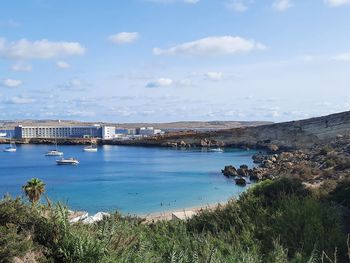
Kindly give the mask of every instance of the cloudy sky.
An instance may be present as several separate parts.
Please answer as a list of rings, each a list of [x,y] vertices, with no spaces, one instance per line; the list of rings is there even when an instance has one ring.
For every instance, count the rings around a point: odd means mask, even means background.
[[[118,122],[200,120],[261,120],[280,121],[297,119],[350,110],[350,0],[125,0],[74,0],[3,0],[0,5],[0,119],[65,119],[113,121]]]

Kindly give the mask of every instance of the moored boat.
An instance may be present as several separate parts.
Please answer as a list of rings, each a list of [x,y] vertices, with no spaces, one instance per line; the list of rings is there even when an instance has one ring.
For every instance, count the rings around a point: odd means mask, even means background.
[[[65,159],[66,158],[62,158],[58,160],[56,160],[56,163],[59,165],[75,165],[79,164],[79,161],[77,159],[73,158],[69,158]]]
[[[92,145],[84,147],[83,151],[86,152],[97,152],[98,151],[97,147],[96,147]]]
[[[16,152],[17,148],[16,150],[16,146],[15,143],[10,142],[10,145],[3,150],[5,152]]]
[[[49,156],[62,156],[63,154],[63,152],[56,150],[51,150],[49,151],[44,155]]]
[[[51,151],[46,152],[45,156],[62,156],[63,154],[63,152],[59,151],[58,148],[57,143],[57,139],[55,139],[55,149],[53,150],[49,150]]]
[[[83,148],[83,151],[86,152],[97,152],[98,150],[97,146],[93,144],[92,137],[92,131],[90,134],[90,145]]]
[[[212,148],[214,149],[210,149],[210,151],[215,152],[223,152],[223,149],[221,148]]]

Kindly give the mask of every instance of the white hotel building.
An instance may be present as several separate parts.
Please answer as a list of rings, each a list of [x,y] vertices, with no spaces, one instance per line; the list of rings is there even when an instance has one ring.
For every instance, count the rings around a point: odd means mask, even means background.
[[[27,139],[34,138],[90,138],[88,137],[107,139],[113,139],[115,132],[115,127],[95,125],[91,126],[24,126],[20,125],[15,128],[15,137],[20,139],[25,138],[29,138]]]

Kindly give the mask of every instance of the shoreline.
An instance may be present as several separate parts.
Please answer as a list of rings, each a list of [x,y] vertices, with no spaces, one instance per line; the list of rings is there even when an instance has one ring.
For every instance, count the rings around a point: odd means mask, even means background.
[[[168,210],[160,212],[153,212],[146,214],[137,214],[127,213],[125,214],[121,213],[122,216],[127,217],[131,217],[140,218],[145,223],[149,223],[161,221],[168,221],[173,220],[173,214],[175,213],[181,216],[184,215],[186,216],[176,220],[181,220],[183,221],[189,219],[193,216],[203,211],[213,211],[219,207],[223,207],[228,204],[228,202],[233,199],[231,198],[227,200],[227,201],[209,204],[179,209]],[[114,212],[109,212],[101,211],[94,213],[90,215],[90,213],[84,210],[69,210],[68,220],[70,223],[74,223],[81,222],[90,224],[93,223],[98,222],[102,220],[104,216],[110,216]]]
[[[192,211],[196,213],[206,210],[214,210],[219,207],[225,206],[231,199],[231,197],[229,200],[222,202],[215,203],[197,206],[191,207],[186,207],[181,209],[177,209],[169,210],[161,212],[153,212],[148,214],[136,215],[137,216],[141,218],[144,218],[146,222],[159,221],[163,221],[163,220],[167,221],[172,220],[172,214],[174,213],[183,212],[187,212]]]

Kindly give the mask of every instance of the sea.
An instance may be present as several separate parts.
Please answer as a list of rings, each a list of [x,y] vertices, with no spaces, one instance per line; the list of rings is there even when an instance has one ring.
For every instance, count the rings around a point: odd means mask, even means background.
[[[237,197],[248,188],[237,186],[232,179],[225,178],[221,172],[225,165],[231,165],[238,166],[244,164],[253,167],[252,155],[257,152],[253,150],[230,149],[226,148],[223,152],[215,152],[204,148],[188,149],[107,145],[99,146],[98,152],[83,152],[83,146],[59,146],[59,150],[64,152],[64,157],[73,157],[79,160],[79,165],[73,166],[61,166],[56,164],[57,157],[44,156],[46,152],[52,149],[52,145],[18,145],[15,153],[1,151],[7,145],[0,145],[0,195],[9,194],[14,197],[19,196],[24,197],[22,186],[31,178],[40,178],[46,185],[46,194],[52,202],[61,202],[66,205],[72,210],[86,211],[90,213],[95,213],[99,211],[112,212],[117,210],[123,214],[144,215],[157,212],[181,210],[187,208],[210,205],[225,202],[231,198]],[[46,202],[44,197],[41,202]]]

